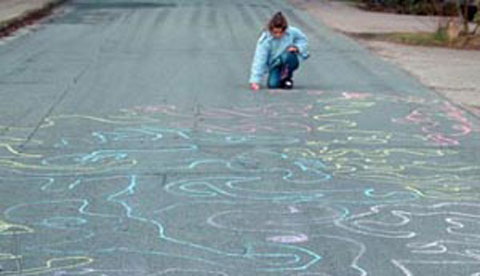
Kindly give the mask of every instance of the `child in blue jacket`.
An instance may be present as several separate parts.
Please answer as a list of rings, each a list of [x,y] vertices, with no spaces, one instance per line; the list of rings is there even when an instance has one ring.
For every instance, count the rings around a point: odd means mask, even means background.
[[[289,89],[293,87],[293,73],[299,66],[299,56],[304,60],[309,57],[307,48],[308,44],[307,38],[303,32],[297,28],[289,26],[286,18],[280,11],[272,17],[267,26],[268,30],[263,32],[258,40],[251,70],[250,81],[251,90],[259,90],[262,78],[268,71],[268,79],[267,84],[269,88],[282,88]]]

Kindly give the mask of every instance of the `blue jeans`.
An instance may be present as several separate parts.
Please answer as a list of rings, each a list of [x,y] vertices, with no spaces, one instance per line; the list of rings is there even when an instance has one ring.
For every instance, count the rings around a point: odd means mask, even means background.
[[[293,77],[293,73],[299,66],[299,62],[298,57],[296,53],[286,51],[272,62],[272,65],[270,69],[267,84],[269,88],[281,88],[283,85],[283,81],[287,79],[291,79]]]

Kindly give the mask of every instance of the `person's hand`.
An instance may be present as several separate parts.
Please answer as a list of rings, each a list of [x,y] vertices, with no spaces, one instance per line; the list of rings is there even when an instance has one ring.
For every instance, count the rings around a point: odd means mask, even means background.
[[[255,91],[258,91],[260,89],[260,85],[257,83],[251,83],[250,86],[251,89]]]
[[[291,52],[298,52],[299,51],[297,47],[293,46],[292,46],[288,48],[288,51]]]

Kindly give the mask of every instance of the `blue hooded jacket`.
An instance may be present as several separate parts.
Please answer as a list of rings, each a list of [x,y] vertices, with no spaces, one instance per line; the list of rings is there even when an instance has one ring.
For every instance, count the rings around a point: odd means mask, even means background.
[[[259,83],[264,75],[269,71],[273,61],[291,46],[294,46],[298,48],[300,57],[305,61],[309,56],[308,49],[308,41],[306,36],[300,29],[293,27],[288,27],[280,39],[275,39],[269,31],[264,31],[261,35],[257,43],[256,49],[251,68],[250,83]]]

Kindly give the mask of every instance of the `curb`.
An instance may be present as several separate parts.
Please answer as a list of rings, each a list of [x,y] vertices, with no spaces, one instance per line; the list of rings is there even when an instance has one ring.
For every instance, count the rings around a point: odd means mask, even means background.
[[[54,9],[69,0],[53,0],[44,6],[39,8],[25,11],[24,13],[16,18],[6,21],[0,22],[0,38],[8,36],[19,29],[26,26],[31,25],[41,19],[51,14]]]

